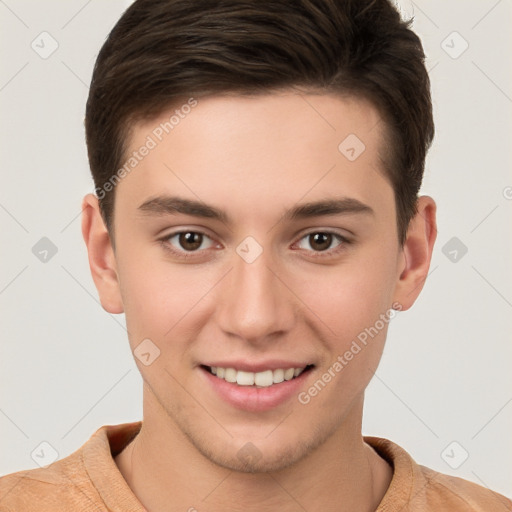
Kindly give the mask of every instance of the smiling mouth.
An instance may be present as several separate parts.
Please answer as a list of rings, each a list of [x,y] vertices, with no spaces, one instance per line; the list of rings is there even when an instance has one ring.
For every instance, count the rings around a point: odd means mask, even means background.
[[[311,364],[301,368],[281,368],[273,370],[266,370],[258,372],[253,372],[238,370],[234,368],[213,367],[204,365],[201,365],[202,368],[218,378],[239,386],[258,387],[268,387],[282,383],[282,382],[292,380],[309,371],[315,366]]]

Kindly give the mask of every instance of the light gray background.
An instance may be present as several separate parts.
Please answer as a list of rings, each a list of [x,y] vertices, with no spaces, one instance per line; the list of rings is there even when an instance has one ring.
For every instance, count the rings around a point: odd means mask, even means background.
[[[511,341],[512,307],[512,182],[511,167],[512,101],[511,42],[512,8],[511,0],[404,1],[400,4],[407,15],[415,14],[414,28],[423,39],[431,72],[437,133],[435,143],[428,160],[423,192],[432,195],[438,203],[438,239],[427,284],[414,307],[393,320],[381,365],[367,392],[363,433],[390,438],[405,448],[420,464],[485,485],[512,497],[512,345]],[[1,68],[0,72],[1,156],[0,218],[2,238],[0,274],[1,342],[0,367],[0,474],[38,466],[30,454],[45,440],[63,457],[78,449],[100,425],[141,420],[141,379],[130,352],[122,315],[112,316],[102,310],[89,272],[85,248],[80,233],[80,206],[82,195],[92,191],[84,141],[83,116],[90,78],[97,51],[129,1],[0,0]],[[58,252],[45,263],[36,258],[31,248],[44,236],[57,246]],[[443,247],[456,236],[469,250],[454,263],[443,252]],[[52,40],[39,35],[45,30],[59,43],[56,51],[45,60],[31,48],[32,40],[48,52]],[[470,45],[464,53],[453,59],[465,46],[455,31]]]

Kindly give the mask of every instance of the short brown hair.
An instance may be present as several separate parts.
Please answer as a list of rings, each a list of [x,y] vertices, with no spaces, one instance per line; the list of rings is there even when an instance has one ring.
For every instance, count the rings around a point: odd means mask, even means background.
[[[96,188],[103,191],[99,207],[110,232],[113,226],[114,189],[110,186],[107,194],[103,188],[123,162],[132,124],[138,120],[155,117],[184,97],[203,97],[223,93],[248,94],[270,93],[279,89],[302,87],[318,92],[346,94],[370,100],[385,121],[386,141],[384,167],[395,193],[399,242],[403,245],[410,219],[416,212],[416,203],[423,176],[426,153],[433,139],[434,131],[429,79],[424,62],[425,55],[418,36],[409,28],[411,21],[403,20],[389,0],[137,0],[126,11],[110,33],[96,60],[86,110],[86,136],[90,166]]]

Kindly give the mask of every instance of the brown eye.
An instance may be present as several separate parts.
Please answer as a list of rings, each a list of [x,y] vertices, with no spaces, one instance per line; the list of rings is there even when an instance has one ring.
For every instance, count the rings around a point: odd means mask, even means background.
[[[165,240],[175,251],[183,253],[190,252],[199,252],[200,249],[207,249],[213,246],[213,241],[206,235],[200,232],[188,231],[180,231],[182,232],[177,232],[168,236]]]
[[[331,246],[333,239],[333,235],[329,233],[315,233],[309,235],[309,242],[311,247],[316,251],[322,251],[326,250]]]
[[[334,255],[345,248],[345,246],[351,243],[349,239],[337,233],[325,231],[318,231],[316,232],[311,232],[303,236],[298,243],[298,247],[301,249],[305,249],[314,255],[320,255],[321,253],[325,253],[325,255]]]
[[[179,234],[179,243],[182,248],[186,250],[193,251],[197,250],[201,246],[203,238],[203,234],[192,232],[185,232]]]

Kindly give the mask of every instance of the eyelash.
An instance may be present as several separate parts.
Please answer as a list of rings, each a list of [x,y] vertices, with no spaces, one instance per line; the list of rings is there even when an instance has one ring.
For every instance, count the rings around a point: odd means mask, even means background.
[[[313,258],[317,258],[332,257],[345,250],[347,245],[351,245],[352,241],[344,236],[336,232],[328,230],[318,230],[314,231],[311,231],[303,235],[298,241],[299,242],[312,235],[317,234],[331,235],[341,243],[333,249],[327,249],[323,251],[309,251],[312,255]],[[169,234],[159,240],[165,250],[170,251],[173,255],[185,260],[196,258],[200,253],[208,249],[189,251],[181,251],[176,249],[170,244],[170,240],[175,237],[182,234],[189,233],[199,234],[207,238],[211,238],[209,235],[201,231],[191,230],[181,230]]]

